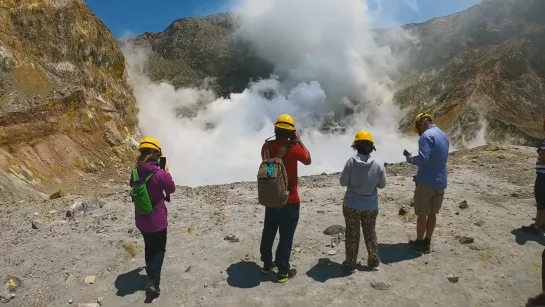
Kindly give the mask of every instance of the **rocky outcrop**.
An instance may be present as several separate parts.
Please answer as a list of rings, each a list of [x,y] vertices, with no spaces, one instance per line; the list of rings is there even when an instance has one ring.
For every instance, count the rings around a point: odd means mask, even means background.
[[[109,165],[113,162],[126,160],[130,154],[126,151],[126,140],[136,133],[136,113],[133,95],[125,80],[126,75],[124,58],[114,37],[103,23],[98,20],[82,0],[50,0],[44,1],[22,0],[18,1],[0,1],[0,178],[8,173],[45,190],[54,189],[56,184],[79,176],[92,169]]]
[[[145,33],[133,40],[136,46],[146,49],[151,54],[147,72],[152,79],[158,81],[166,81],[177,87],[209,85],[219,95],[226,96],[234,92],[242,92],[250,80],[269,76],[272,71],[272,66],[261,59],[251,50],[250,46],[233,35],[237,23],[233,14],[221,13],[216,15],[194,18],[184,18],[173,22],[165,31],[158,33]]]

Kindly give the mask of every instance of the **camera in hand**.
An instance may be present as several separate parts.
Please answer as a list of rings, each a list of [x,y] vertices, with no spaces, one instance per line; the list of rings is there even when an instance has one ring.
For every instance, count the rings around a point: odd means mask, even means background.
[[[166,157],[162,156],[159,161],[159,166],[161,170],[165,170],[166,162]],[[165,195],[165,201],[170,202],[170,195]]]
[[[164,170],[166,165],[166,157],[162,156],[163,157],[160,157],[159,165],[160,169]]]
[[[404,150],[403,153],[404,156],[408,156],[411,154],[406,150]]]

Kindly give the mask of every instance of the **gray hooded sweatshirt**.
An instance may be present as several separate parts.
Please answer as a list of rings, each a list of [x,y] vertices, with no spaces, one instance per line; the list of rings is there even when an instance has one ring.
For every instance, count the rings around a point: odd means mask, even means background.
[[[386,183],[386,173],[384,165],[382,162],[372,157],[359,154],[356,154],[347,161],[340,178],[340,185],[347,188],[344,199],[344,205],[353,209],[370,211],[378,209],[378,193],[377,188],[381,189],[385,187]]]

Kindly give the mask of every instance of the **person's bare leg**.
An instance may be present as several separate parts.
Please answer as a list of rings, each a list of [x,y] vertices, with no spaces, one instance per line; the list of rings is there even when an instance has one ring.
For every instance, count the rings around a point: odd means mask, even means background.
[[[427,217],[426,230],[426,238],[430,239],[431,240],[434,230],[436,226],[436,215],[434,214],[432,214]]]
[[[536,214],[536,218],[535,222],[536,226],[543,226],[545,223],[545,210],[538,210]]]
[[[417,240],[423,240],[426,232],[427,226],[427,221],[428,217],[426,216],[418,216],[417,221],[416,229],[417,233]]]

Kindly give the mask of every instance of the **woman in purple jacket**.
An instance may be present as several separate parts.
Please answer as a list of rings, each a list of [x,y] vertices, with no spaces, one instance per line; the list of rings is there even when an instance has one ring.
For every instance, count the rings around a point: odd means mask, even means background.
[[[153,175],[147,183],[147,189],[154,210],[148,215],[141,214],[135,210],[135,222],[137,227],[143,235],[145,246],[145,252],[146,272],[149,279],[147,288],[158,296],[160,293],[160,280],[162,267],[166,250],[168,218],[167,217],[167,209],[165,203],[165,197],[175,192],[175,185],[166,165],[164,170],[160,169],[159,162],[162,153],[158,141],[150,137],[146,137],[140,142],[139,149],[140,155],[137,160],[135,166],[137,169],[139,178],[145,178],[152,173]],[[130,185],[132,188],[134,182],[131,174]]]

